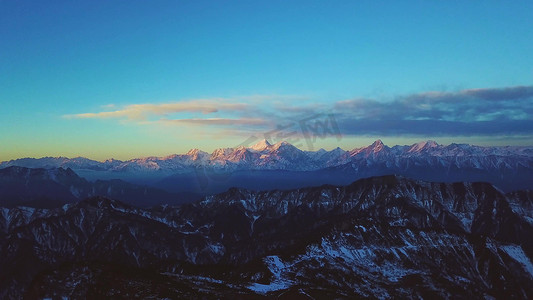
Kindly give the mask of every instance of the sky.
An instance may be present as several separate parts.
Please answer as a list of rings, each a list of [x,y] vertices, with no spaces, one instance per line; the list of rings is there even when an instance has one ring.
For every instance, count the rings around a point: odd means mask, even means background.
[[[515,1],[24,1],[0,0],[0,161],[25,157],[62,156],[72,157],[81,156],[99,160],[111,158],[122,159],[183,153],[194,147],[210,152],[216,148],[251,144],[265,137],[272,142],[287,140],[305,150],[341,148],[350,149],[366,145],[379,138],[389,145],[408,144],[430,139],[446,145],[453,142],[483,145],[533,145],[533,1]]]

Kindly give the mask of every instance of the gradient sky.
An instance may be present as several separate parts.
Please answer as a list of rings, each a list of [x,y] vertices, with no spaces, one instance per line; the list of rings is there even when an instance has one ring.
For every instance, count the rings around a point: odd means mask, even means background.
[[[408,144],[429,138],[441,143],[462,142],[484,145],[533,145],[533,1],[149,1],[0,1],[0,161],[23,157],[57,156],[124,159],[143,156],[183,153],[192,147],[210,151],[218,147],[230,147],[268,136],[279,126],[284,127],[279,132],[302,134],[302,119],[310,124],[335,125],[342,137],[329,127],[325,138],[317,137],[312,147],[330,149],[338,146],[347,149],[365,145],[380,137],[386,144]]]

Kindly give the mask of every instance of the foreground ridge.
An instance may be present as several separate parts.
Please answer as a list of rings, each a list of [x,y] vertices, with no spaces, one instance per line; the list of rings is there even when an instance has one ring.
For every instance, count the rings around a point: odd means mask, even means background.
[[[1,296],[70,297],[178,297],[197,296],[222,297],[236,294],[274,297],[306,295],[313,297],[392,297],[413,298],[435,296],[446,298],[463,297],[531,298],[533,278],[533,240],[533,198],[530,192],[503,193],[488,183],[435,183],[413,180],[399,176],[382,176],[362,179],[345,186],[324,186],[282,191],[278,190],[259,192],[235,188],[180,207],[160,206],[149,209],[142,209],[102,197],[95,197],[55,209],[35,209],[23,208],[1,209],[0,224],[0,276],[7,279],[0,283]],[[32,264],[23,264],[30,257]]]

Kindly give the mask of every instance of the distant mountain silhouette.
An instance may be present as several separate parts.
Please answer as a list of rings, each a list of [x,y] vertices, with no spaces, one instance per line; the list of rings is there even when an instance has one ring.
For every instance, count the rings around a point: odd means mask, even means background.
[[[53,208],[69,203],[73,203],[92,196],[104,196],[123,201],[130,204],[145,207],[162,204],[177,204],[190,201],[195,199],[184,199],[185,195],[178,195],[151,187],[141,186],[119,180],[98,180],[92,183],[80,177],[71,168],[39,169],[34,169],[14,166],[0,169],[0,206],[4,207],[25,206],[44,208]]]

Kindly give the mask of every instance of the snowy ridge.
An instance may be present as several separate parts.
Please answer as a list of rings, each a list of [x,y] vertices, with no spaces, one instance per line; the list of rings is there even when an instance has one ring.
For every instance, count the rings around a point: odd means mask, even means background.
[[[64,157],[25,158],[1,162],[0,168],[15,166],[34,168],[71,168],[75,170],[114,171],[115,172],[158,172],[163,171],[172,172],[189,171],[198,167],[219,168],[230,170],[282,170],[305,171],[316,170],[348,164],[379,164],[386,161],[396,167],[401,168],[406,164],[424,164],[431,166],[489,169],[513,168],[518,167],[533,168],[533,147],[484,147],[461,144],[440,145],[433,141],[426,141],[407,146],[400,146],[388,147],[380,139],[367,147],[358,148],[348,151],[338,148],[328,151],[322,149],[315,151],[303,151],[286,142],[271,144],[265,139],[250,147],[220,148],[208,153],[194,148],[184,154],[176,154],[163,157],[147,157],[121,161],[112,159],[100,162],[81,157],[71,159]]]

